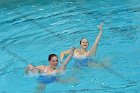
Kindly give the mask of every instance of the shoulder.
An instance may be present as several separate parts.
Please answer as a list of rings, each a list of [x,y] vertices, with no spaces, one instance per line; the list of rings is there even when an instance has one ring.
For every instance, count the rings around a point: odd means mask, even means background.
[[[42,67],[44,70],[49,68],[47,67],[49,66],[42,66]]]
[[[91,54],[91,51],[87,51],[89,52],[86,52],[86,56],[90,57],[91,56],[95,56],[95,52],[94,54]]]
[[[79,51],[79,49],[77,47],[74,51],[74,53],[80,52]]]

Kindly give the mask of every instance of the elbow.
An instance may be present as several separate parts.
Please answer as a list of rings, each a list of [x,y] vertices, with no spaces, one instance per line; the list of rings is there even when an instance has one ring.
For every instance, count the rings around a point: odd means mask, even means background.
[[[64,56],[65,54],[65,52],[61,52],[60,56],[61,55]]]
[[[64,54],[64,52],[62,52],[61,51],[60,56],[63,56]]]
[[[64,52],[61,52],[60,55],[60,60],[62,61],[64,57],[65,53],[64,55]]]

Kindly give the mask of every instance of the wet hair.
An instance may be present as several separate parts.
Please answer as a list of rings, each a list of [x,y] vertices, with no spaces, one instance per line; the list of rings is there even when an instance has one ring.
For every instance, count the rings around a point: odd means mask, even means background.
[[[48,58],[48,61],[50,61],[52,57],[55,57],[53,56],[57,57],[57,55],[55,54],[50,54]]]
[[[86,38],[82,38],[80,41],[80,45],[82,41],[84,39],[88,40]],[[88,41],[87,40],[87,42],[88,42]]]

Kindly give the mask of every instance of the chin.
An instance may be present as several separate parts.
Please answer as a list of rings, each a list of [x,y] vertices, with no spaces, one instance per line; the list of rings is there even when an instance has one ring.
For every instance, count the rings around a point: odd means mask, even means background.
[[[87,46],[82,47],[85,49],[87,49]]]

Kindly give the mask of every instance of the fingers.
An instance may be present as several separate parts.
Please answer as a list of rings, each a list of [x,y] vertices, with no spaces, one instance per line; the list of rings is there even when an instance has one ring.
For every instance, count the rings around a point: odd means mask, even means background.
[[[101,22],[100,26],[103,26],[104,24],[105,23]]]
[[[103,21],[99,26],[98,24],[98,28],[100,29],[101,32],[103,28],[103,23],[104,25]]]
[[[103,22],[97,27],[101,28],[102,28],[102,27],[104,23]]]
[[[30,63],[28,66],[29,69],[33,69],[34,68]]]

